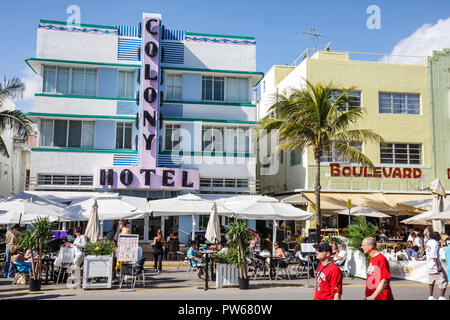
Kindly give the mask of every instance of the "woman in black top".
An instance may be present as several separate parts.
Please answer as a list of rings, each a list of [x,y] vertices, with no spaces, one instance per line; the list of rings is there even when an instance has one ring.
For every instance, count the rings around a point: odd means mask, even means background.
[[[151,244],[153,249],[154,261],[154,268],[157,269],[158,274],[161,272],[162,268],[163,247],[165,245],[165,241],[162,235],[161,229],[157,229],[157,235],[154,239],[153,243]]]

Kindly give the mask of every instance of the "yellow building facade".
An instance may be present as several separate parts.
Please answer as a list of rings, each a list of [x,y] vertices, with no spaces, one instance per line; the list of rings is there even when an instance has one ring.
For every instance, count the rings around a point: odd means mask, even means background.
[[[405,201],[415,198],[430,197],[429,193],[425,197],[424,192],[435,177],[432,144],[432,122],[430,108],[430,92],[427,67],[424,59],[423,64],[404,64],[375,61],[371,54],[355,60],[350,52],[317,51],[310,57],[306,57],[298,66],[273,66],[262,80],[261,99],[258,113],[260,118],[268,115],[270,106],[276,101],[275,94],[289,95],[293,88],[300,89],[305,87],[306,80],[312,83],[332,83],[337,87],[346,88],[353,87],[351,94],[354,105],[363,109],[364,115],[353,127],[360,129],[370,129],[382,136],[388,145],[383,146],[375,143],[362,143],[358,146],[372,161],[377,169],[371,170],[345,161],[332,149],[321,158],[321,192],[341,193],[358,194],[389,193],[404,194]],[[316,165],[311,147],[301,151],[282,151],[271,158],[272,174],[259,176],[262,193],[277,194],[289,194],[314,190]],[[342,204],[323,210],[332,212],[346,205]],[[396,197],[400,201],[404,197]]]

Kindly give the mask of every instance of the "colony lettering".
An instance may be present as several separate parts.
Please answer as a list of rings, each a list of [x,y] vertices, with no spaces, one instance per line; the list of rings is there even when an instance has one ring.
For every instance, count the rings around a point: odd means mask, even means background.
[[[375,167],[372,169],[365,167],[354,167],[346,166],[341,168],[340,163],[330,163],[330,173],[332,177],[367,177],[382,178],[380,177],[389,178],[406,178],[417,179],[422,176],[422,170],[418,168],[411,168]]]
[[[133,167],[95,167],[94,182],[94,187],[123,188],[188,189],[199,190],[199,170],[189,170],[157,167],[158,140],[159,142],[158,129],[162,129],[162,118],[159,114],[160,92],[160,51],[161,29],[161,15],[143,13],[142,30],[143,47],[141,59],[142,63],[141,73],[140,104],[140,114],[139,119],[141,120],[139,138],[139,166]]]

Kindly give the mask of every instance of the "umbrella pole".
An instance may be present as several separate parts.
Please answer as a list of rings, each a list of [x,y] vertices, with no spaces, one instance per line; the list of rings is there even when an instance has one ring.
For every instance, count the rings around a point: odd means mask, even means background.
[[[22,214],[21,212],[19,218],[19,224],[18,222],[19,226],[20,226]]]
[[[195,217],[196,216],[192,215],[192,233],[191,240],[194,241],[195,239],[195,225],[196,227]]]

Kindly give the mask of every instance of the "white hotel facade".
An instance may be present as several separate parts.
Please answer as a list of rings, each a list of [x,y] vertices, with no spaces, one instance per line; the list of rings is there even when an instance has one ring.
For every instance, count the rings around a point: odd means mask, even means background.
[[[33,111],[27,114],[39,127],[36,143],[31,150],[29,189],[47,191],[111,191],[126,195],[144,197],[152,199],[170,197],[186,192],[213,193],[240,193],[249,194],[257,192],[256,169],[256,152],[252,128],[256,122],[256,101],[252,101],[252,88],[263,78],[263,73],[256,72],[256,40],[252,37],[195,33],[164,28],[160,14],[146,27],[145,13],[143,23],[132,26],[67,25],[63,22],[41,20],[38,26],[36,56],[25,60],[31,69],[42,77],[41,91],[35,95]],[[178,228],[191,232],[191,216],[179,217],[148,218],[135,222],[142,240],[147,241],[162,224],[166,226],[166,231]],[[143,170],[142,156],[150,147],[155,151],[156,171],[145,168],[155,174],[152,180],[161,178],[160,186],[131,183],[134,173]],[[153,124],[149,120],[153,120],[155,136],[145,148],[142,138],[144,131]],[[158,49],[148,47],[143,34],[157,37],[154,44]],[[154,87],[156,101],[149,101],[146,85]],[[155,49],[151,70],[144,67],[144,62]],[[144,101],[151,102],[155,117],[150,119]],[[197,228],[203,226],[202,218],[197,217]],[[126,184],[108,183],[113,178]]]

